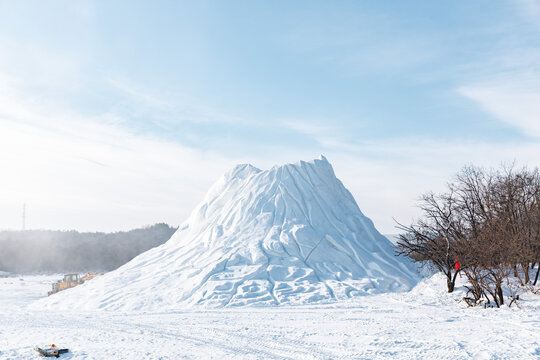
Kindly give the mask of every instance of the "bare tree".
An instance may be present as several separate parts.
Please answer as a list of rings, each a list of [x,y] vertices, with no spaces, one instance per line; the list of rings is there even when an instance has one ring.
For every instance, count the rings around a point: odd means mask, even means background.
[[[417,262],[427,262],[446,275],[448,292],[453,292],[457,275],[462,268],[456,266],[459,255],[458,251],[459,245],[463,240],[462,225],[455,212],[456,202],[453,191],[448,194],[438,195],[429,193],[422,196],[420,207],[424,214],[424,218],[420,220],[415,224],[407,226],[398,223],[398,228],[405,232],[399,236],[397,244],[400,254],[404,254]]]
[[[470,304],[477,303],[484,297],[489,304],[492,300],[496,306],[504,305],[503,284],[512,272],[522,286],[530,282],[529,269],[540,262],[540,177],[538,169],[530,170],[526,168],[517,170],[512,166],[504,166],[498,170],[487,170],[472,166],[464,167],[448,185],[448,191],[441,194],[427,193],[421,197],[419,207],[422,211],[422,218],[408,227],[398,223],[398,228],[405,232],[400,235],[397,245],[399,252],[416,261],[430,263],[446,275],[448,292],[454,291],[456,275],[463,270],[469,280],[468,295],[465,300]],[[540,270],[539,264],[533,284],[536,284]],[[455,266],[459,260],[460,266]]]

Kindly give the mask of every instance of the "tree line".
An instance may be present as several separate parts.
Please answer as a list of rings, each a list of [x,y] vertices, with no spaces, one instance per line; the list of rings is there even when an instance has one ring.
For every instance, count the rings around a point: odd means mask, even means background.
[[[139,254],[164,243],[173,235],[177,228],[161,223],[129,231],[112,233],[40,230],[12,231],[0,231],[0,270],[16,273],[49,273],[84,272],[88,271],[101,272],[113,270],[129,261]]]
[[[447,185],[446,191],[441,193],[427,193],[421,196],[419,207],[423,216],[411,225],[398,224],[398,228],[403,231],[397,243],[399,253],[407,256],[417,262],[427,262],[446,275],[446,279],[448,292],[453,292],[457,275],[463,272],[468,280],[467,295],[464,299],[469,305],[485,304],[499,306],[504,304],[503,285],[512,290],[510,296],[511,303],[519,298],[516,287],[528,287],[536,285],[540,271],[540,174],[538,168],[531,169],[525,168],[517,169],[512,165],[489,170],[474,166],[464,167]]]

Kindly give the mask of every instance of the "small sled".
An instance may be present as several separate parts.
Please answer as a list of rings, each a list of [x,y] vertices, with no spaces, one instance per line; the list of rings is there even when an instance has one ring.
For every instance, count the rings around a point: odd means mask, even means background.
[[[69,352],[69,349],[60,349],[56,347],[57,346],[53,344],[51,347],[47,348],[44,349],[36,346],[34,349],[42,356],[47,357],[55,357],[57,358],[62,354]]]

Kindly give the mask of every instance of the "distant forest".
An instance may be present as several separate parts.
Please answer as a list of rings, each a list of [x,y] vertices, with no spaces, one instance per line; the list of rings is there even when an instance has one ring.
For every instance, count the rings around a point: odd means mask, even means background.
[[[32,230],[22,231],[0,231],[0,271],[23,274],[28,273],[59,273],[92,271],[97,272],[111,271],[126,263],[142,252],[165,243],[177,229],[163,223],[150,226],[125,232],[103,233],[84,233],[73,231]]]

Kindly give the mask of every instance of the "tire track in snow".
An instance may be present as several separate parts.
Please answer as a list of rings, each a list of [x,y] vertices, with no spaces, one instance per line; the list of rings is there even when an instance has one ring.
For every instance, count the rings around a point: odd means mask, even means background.
[[[146,333],[149,332],[160,338],[166,338],[177,341],[189,341],[197,345],[206,345],[223,349],[228,351],[233,354],[254,355],[262,356],[262,358],[294,359],[303,358],[319,359],[324,357],[317,356],[312,350],[304,348],[299,349],[296,343],[289,345],[278,342],[270,344],[257,338],[243,336],[235,333],[222,330],[211,329],[203,327],[191,328],[184,330],[177,327],[163,326],[155,326],[147,324],[137,324],[138,330],[126,330],[126,324],[118,322],[107,325],[107,329],[122,332],[132,335],[141,335],[141,329]]]

